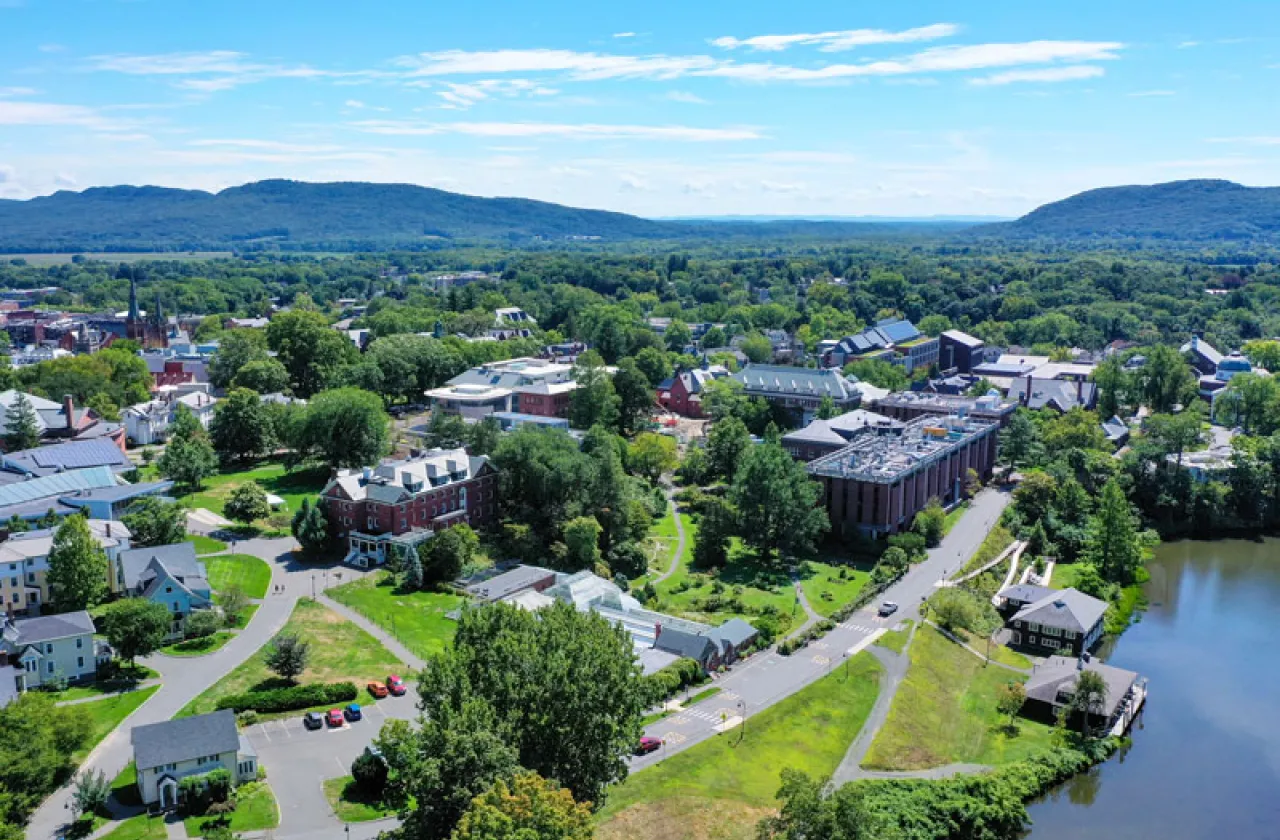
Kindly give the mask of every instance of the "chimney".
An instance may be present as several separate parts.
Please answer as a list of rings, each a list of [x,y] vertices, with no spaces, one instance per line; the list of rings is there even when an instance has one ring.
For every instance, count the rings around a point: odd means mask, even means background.
[[[109,538],[111,537],[111,522],[107,521],[105,525],[105,536]]]
[[[1033,374],[1028,372],[1026,379],[1026,390],[1023,402],[1024,404],[1029,406],[1029,403],[1032,396],[1033,384]]]
[[[74,405],[72,395],[66,394],[63,398],[63,408],[66,415],[66,429],[73,432],[75,428],[74,417]]]

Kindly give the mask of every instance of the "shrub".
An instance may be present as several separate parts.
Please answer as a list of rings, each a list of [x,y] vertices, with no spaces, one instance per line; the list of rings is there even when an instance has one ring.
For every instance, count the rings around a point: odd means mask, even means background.
[[[192,639],[204,638],[212,635],[220,629],[223,623],[222,619],[214,610],[198,610],[189,615],[185,624],[185,634],[187,638]]]
[[[372,799],[381,799],[386,785],[388,774],[388,767],[385,759],[366,750],[355,759],[351,766],[352,775],[356,784],[365,796]]]
[[[692,658],[680,658],[669,665],[643,678],[647,688],[650,704],[655,705],[665,701],[686,687],[699,683],[705,679],[700,664]]]
[[[320,683],[224,696],[217,702],[217,709],[232,709],[238,712],[252,711],[260,713],[272,713],[290,711],[316,706],[352,702],[358,697],[358,690],[352,682],[324,684]]]
[[[256,711],[250,709],[240,712],[237,716],[237,721],[240,727],[246,727],[255,725],[258,721],[258,715]]]

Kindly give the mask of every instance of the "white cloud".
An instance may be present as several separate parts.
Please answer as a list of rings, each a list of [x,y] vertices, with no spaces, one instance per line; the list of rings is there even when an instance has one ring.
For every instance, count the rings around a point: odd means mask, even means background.
[[[31,126],[46,125],[74,125],[109,130],[116,124],[101,115],[93,109],[77,105],[0,100],[0,125],[26,125]]]
[[[94,56],[89,59],[91,70],[143,76],[165,76],[182,77],[173,83],[176,87],[206,93],[222,91],[241,85],[277,78],[309,79],[324,78],[340,81],[366,80],[389,75],[379,71],[332,71],[301,65],[292,66],[251,61],[244,53],[222,50],[145,55],[116,54]]]
[[[335,145],[317,144],[298,144],[269,140],[234,138],[224,139],[206,139],[190,141],[189,145],[197,147],[228,147],[282,152],[305,153],[322,153],[342,151],[343,147]]]
[[[619,32],[613,34],[612,37],[618,39],[622,39],[631,38],[635,37],[637,33],[629,31]]]
[[[17,97],[36,95],[39,91],[28,87],[0,87],[0,98]]]
[[[68,173],[60,173],[55,174],[53,181],[55,185],[65,188],[73,188],[79,185],[76,178]]]
[[[365,103],[359,100],[349,99],[344,102],[344,107],[355,109],[362,109],[366,107]]]
[[[405,68],[409,76],[494,75],[512,73],[567,72],[575,79],[590,80],[632,78],[672,79],[696,70],[714,67],[719,62],[707,56],[691,56],[685,57],[658,55],[639,57],[550,49],[475,51],[456,50],[425,53],[398,59],[396,63]]]
[[[559,91],[526,79],[489,79],[466,83],[445,83],[448,90],[436,92],[447,103],[439,107],[454,109],[465,109],[478,102],[495,97],[509,98],[523,96],[550,96],[559,93]]]
[[[761,180],[760,185],[763,190],[773,193],[796,193],[804,191],[806,187],[803,183],[793,182],[781,182],[770,180]]]
[[[652,187],[649,182],[637,175],[630,173],[623,173],[621,176],[621,188],[630,191],[650,191]]]
[[[1180,42],[1177,46],[1178,49],[1184,49],[1193,48],[1199,46],[1201,42],[1192,40]]]
[[[1207,142],[1214,143],[1248,145],[1253,146],[1280,146],[1280,136],[1256,136],[1218,137],[1208,138]]]
[[[707,104],[707,100],[692,93],[684,91],[675,90],[667,92],[664,97],[666,100],[689,104]]]
[[[12,166],[4,165],[0,165],[0,184],[4,184],[13,181],[15,174],[15,170]]]
[[[865,29],[779,35],[762,35],[739,39],[728,35],[710,41],[713,45],[726,49],[747,48],[758,51],[781,51],[793,46],[819,45],[823,52],[841,51],[870,45],[917,42],[949,37],[959,32],[959,26],[947,23],[941,23],[895,32],[877,29]]]
[[[414,136],[449,134],[486,137],[556,137],[568,139],[642,139],[699,142],[755,140],[764,137],[758,131],[748,128],[703,128],[684,126],[663,126],[494,122],[460,122],[434,123],[381,120],[351,122],[352,127],[363,132],[376,134]]]
[[[996,86],[1027,82],[1032,83],[1057,83],[1095,78],[1103,76],[1105,72],[1103,68],[1090,65],[1077,65],[1072,66],[1010,71],[970,80],[971,84],[979,86]]]

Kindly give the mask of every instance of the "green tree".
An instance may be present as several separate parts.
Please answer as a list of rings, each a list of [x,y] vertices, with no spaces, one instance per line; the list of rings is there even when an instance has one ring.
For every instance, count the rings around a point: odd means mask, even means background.
[[[656,484],[662,475],[673,470],[677,463],[677,447],[674,438],[668,435],[649,432],[641,433],[628,447],[627,464],[632,472],[645,478],[652,484]]]
[[[598,424],[613,428],[618,425],[619,411],[619,400],[609,373],[605,368],[603,358],[594,351],[588,351],[579,357],[574,367],[574,379],[578,386],[571,394],[569,413],[570,422],[575,428],[586,429]]]
[[[1011,731],[1015,725],[1015,721],[1025,702],[1026,694],[1024,685],[1016,681],[1010,681],[998,689],[996,707],[998,712],[1008,718],[1008,727]]]
[[[370,343],[364,357],[379,369],[384,384],[382,392],[391,400],[402,398],[409,401],[419,400],[425,391],[439,386],[466,368],[466,362],[445,343],[432,337],[413,334],[383,336]]]
[[[713,424],[707,436],[707,451],[712,472],[715,476],[731,481],[744,454],[751,446],[750,434],[743,422],[736,417],[729,417]]]
[[[1000,460],[1006,467],[1006,477],[1021,467],[1034,466],[1039,460],[1042,454],[1042,447],[1035,424],[1027,410],[1019,407],[1013,414],[1008,425],[999,435],[998,451]]]
[[[331,328],[324,317],[316,312],[295,310],[276,314],[266,330],[268,347],[277,353],[277,358],[289,372],[293,392],[304,398],[309,398],[336,381],[340,368],[357,360],[358,352],[346,335]]]
[[[1144,424],[1145,435],[1166,455],[1174,457],[1173,468],[1180,469],[1185,452],[1198,446],[1204,439],[1203,427],[1204,417],[1198,405],[1194,408],[1189,408],[1177,414],[1154,414],[1147,418]]]
[[[471,424],[466,431],[465,445],[469,453],[474,456],[491,454],[496,448],[502,432],[497,421],[490,417],[485,417],[478,422]]]
[[[168,502],[153,496],[148,496],[139,499],[131,504],[122,518],[131,535],[131,544],[136,547],[150,547],[177,543],[186,540],[186,518],[187,510],[179,502]]]
[[[818,419],[827,420],[831,419],[840,415],[840,411],[830,395],[824,395],[815,414]]]
[[[111,793],[111,784],[103,771],[86,770],[75,776],[72,793],[72,812],[77,818],[86,814],[96,814],[104,810]]]
[[[1104,579],[1125,586],[1134,582],[1142,562],[1143,547],[1139,535],[1137,519],[1126,496],[1118,483],[1113,479],[1104,485],[1099,498],[1096,512],[1091,521],[1084,559],[1096,567]]]
[[[253,329],[234,329],[226,332],[220,339],[218,349],[210,363],[209,376],[211,383],[220,388],[225,388],[231,385],[240,370],[253,362],[264,362],[273,361],[267,351],[265,331]]]
[[[452,449],[463,445],[468,435],[468,426],[461,416],[437,410],[433,410],[423,435],[423,442],[427,448],[441,448]]]
[[[672,376],[673,370],[672,365],[666,353],[657,348],[647,347],[642,349],[637,353],[635,358],[637,366],[647,378],[651,388],[655,388],[666,379]]]
[[[310,659],[310,643],[301,639],[296,633],[280,633],[272,640],[265,652],[264,663],[270,670],[289,682],[296,682],[296,678],[304,672]]]
[[[1097,388],[1097,409],[1100,416],[1107,419],[1126,413],[1125,409],[1130,404],[1132,384],[1130,377],[1119,358],[1112,356],[1101,362],[1095,369],[1091,377]]]
[[[929,605],[934,618],[940,627],[950,631],[964,630],[974,632],[980,631],[981,617],[975,598],[968,592],[957,587],[940,589],[929,599]]]
[[[906,390],[910,383],[910,379],[904,368],[887,361],[876,359],[869,359],[855,362],[846,365],[843,370],[845,375],[855,377],[859,381],[867,382],[875,386],[893,391]]]
[[[330,536],[328,519],[319,502],[313,506],[308,499],[304,498],[301,505],[294,515],[291,522],[291,532],[306,553],[313,555],[323,554],[329,548]]]
[[[1248,373],[1241,373],[1232,377],[1229,383],[1217,396],[1215,403],[1219,422],[1238,423],[1246,433],[1269,434],[1275,428],[1277,416],[1277,404],[1280,400],[1280,385],[1271,377]]]
[[[884,835],[877,832],[862,801],[864,788],[853,785],[844,785],[827,794],[830,787],[829,779],[811,777],[800,771],[785,767],[781,773],[781,785],[776,798],[782,803],[776,815],[763,818],[758,827],[757,840],[867,840]]]
[[[115,403],[107,393],[104,392],[90,396],[85,402],[85,407],[92,410],[102,419],[109,422],[120,422],[121,418],[119,405]]]
[[[912,530],[924,537],[927,547],[936,547],[941,541],[944,534],[946,521],[946,513],[937,497],[930,499],[926,506],[917,513],[912,524]]]
[[[692,343],[692,332],[683,321],[676,319],[669,324],[663,336],[667,349],[673,352],[682,353],[686,347]]]
[[[771,362],[773,354],[772,345],[767,337],[759,333],[751,333],[743,337],[738,349],[753,363],[760,364]]]
[[[737,533],[737,514],[730,504],[719,497],[710,496],[703,505],[694,540],[693,559],[694,566],[700,569],[719,568],[727,563],[731,538]]]
[[[163,645],[173,622],[173,617],[165,605],[145,598],[125,598],[104,607],[96,622],[97,628],[106,638],[116,653],[132,665],[138,657],[150,655]]]
[[[204,429],[186,405],[179,404],[170,428],[170,440],[164,452],[155,464],[161,475],[192,491],[199,491],[205,479],[217,472],[217,456]]]
[[[939,336],[942,332],[952,329],[952,325],[951,321],[947,316],[939,314],[931,314],[922,318],[917,322],[917,326],[920,331],[926,335],[935,337]]]
[[[1064,414],[1044,418],[1040,430],[1040,439],[1048,455],[1052,458],[1074,450],[1093,450],[1110,452],[1110,447],[1102,430],[1099,416],[1078,406],[1074,406]]]
[[[230,494],[224,506],[224,512],[226,516],[234,521],[249,525],[258,520],[267,518],[271,513],[271,509],[267,499],[267,495],[261,486],[254,481],[248,481],[234,488]]]
[[[332,467],[358,467],[376,463],[389,448],[389,420],[377,395],[356,389],[342,388],[321,393],[312,400],[306,411],[301,438],[306,449],[316,452]]]
[[[564,527],[564,538],[567,551],[566,561],[568,569],[577,570],[593,570],[601,559],[599,540],[602,529],[599,523],[594,517],[584,516],[568,521]]]
[[[452,840],[590,840],[594,835],[594,823],[589,805],[575,802],[569,791],[561,789],[556,782],[546,780],[534,773],[518,773],[509,784],[501,778],[486,792],[473,800],[452,834]]]
[[[239,626],[241,619],[249,605],[249,599],[242,589],[238,586],[233,585],[221,592],[219,602],[226,626],[231,627]]]
[[[365,750],[358,755],[351,765],[351,774],[355,783],[365,798],[374,801],[380,801],[385,791],[389,770],[385,759],[369,750]]]
[[[466,524],[461,524],[441,530],[429,540],[419,545],[418,554],[422,564],[425,584],[447,583],[461,577],[465,569],[472,561],[479,546],[479,539],[475,532]]]
[[[633,435],[645,427],[650,421],[655,405],[655,393],[647,378],[633,358],[628,357],[619,361],[612,383],[617,400],[618,431],[625,436]]]
[[[1091,720],[1094,715],[1101,715],[1105,709],[1108,693],[1108,687],[1103,677],[1096,670],[1086,669],[1079,672],[1072,692],[1069,710],[1081,715],[1082,731],[1086,738],[1092,737]]]
[[[1253,365],[1259,366],[1272,373],[1280,373],[1280,341],[1273,340],[1255,339],[1245,343],[1242,348],[1243,353]]]
[[[90,530],[84,516],[76,514],[66,517],[55,532],[48,558],[49,569],[47,577],[53,602],[59,612],[83,610],[100,603],[106,596],[108,589],[107,577],[108,567],[107,557]]]
[[[215,413],[210,425],[209,434],[213,448],[223,460],[240,461],[268,454],[274,450],[276,445],[275,430],[270,413],[255,392],[246,388],[236,387],[215,407]]]
[[[1156,413],[1169,413],[1178,405],[1187,403],[1195,395],[1195,379],[1189,366],[1176,349],[1167,345],[1159,344],[1147,349],[1145,363],[1136,374],[1137,386],[1144,403]]]
[[[21,392],[17,392],[13,403],[5,414],[5,433],[4,440],[6,451],[13,452],[33,448],[39,445],[41,434],[38,417],[27,396]]]
[[[750,447],[742,457],[728,496],[739,512],[739,532],[745,543],[756,549],[763,561],[768,563],[777,552],[793,556],[812,550],[816,539],[830,526],[826,513],[817,505],[821,489],[810,478],[803,464],[796,462],[779,445],[767,443]]]
[[[289,373],[277,359],[257,359],[244,364],[234,375],[231,381],[232,387],[249,389],[259,394],[283,393],[289,390],[290,380]]]

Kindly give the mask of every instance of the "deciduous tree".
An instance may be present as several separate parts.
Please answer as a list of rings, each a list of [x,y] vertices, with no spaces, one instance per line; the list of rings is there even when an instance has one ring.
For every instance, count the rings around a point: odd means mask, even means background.
[[[305,671],[310,658],[310,643],[301,639],[296,633],[280,633],[272,641],[265,651],[265,664],[270,670],[286,680],[293,682]]]
[[[793,556],[811,550],[816,540],[829,526],[827,515],[817,504],[820,493],[819,486],[811,480],[803,465],[795,461],[778,444],[766,443],[750,447],[743,455],[734,477],[729,496],[739,513],[739,531],[745,543],[755,548],[765,563],[770,562],[778,551]]]
[[[256,481],[248,481],[233,489],[224,506],[224,513],[228,518],[246,525],[250,525],[257,520],[266,518],[271,512],[266,493]]]
[[[570,792],[534,773],[519,773],[508,783],[500,778],[488,791],[474,799],[453,832],[452,840],[590,840],[594,835],[594,822],[588,804],[575,802]]]
[[[315,397],[306,410],[302,438],[306,448],[319,454],[330,466],[352,468],[376,463],[389,448],[388,417],[383,409],[381,400],[374,394],[356,389],[343,388],[324,392]]]
[[[147,656],[160,648],[164,643],[173,622],[173,617],[165,605],[145,598],[126,598],[107,605],[103,610],[96,624],[117,654],[132,665],[138,657]]]
[[[273,451],[276,445],[275,429],[269,412],[259,398],[259,394],[247,388],[235,387],[215,406],[215,413],[210,425],[209,434],[214,450],[225,460],[240,461],[268,454]]]
[[[131,535],[130,541],[136,547],[148,547],[178,543],[186,540],[186,509],[178,502],[168,502],[153,496],[146,496],[132,503],[122,518]]]
[[[49,569],[47,577],[54,606],[61,612],[83,610],[100,603],[108,592],[107,574],[108,568],[106,555],[89,528],[85,517],[75,513],[65,518],[55,533],[48,558]]]

